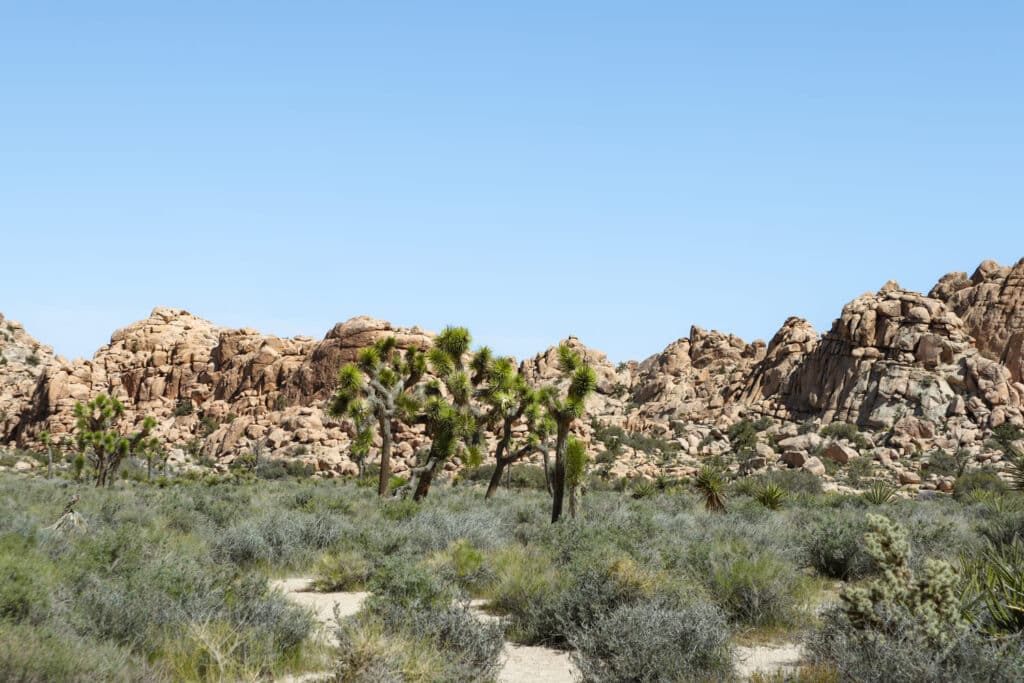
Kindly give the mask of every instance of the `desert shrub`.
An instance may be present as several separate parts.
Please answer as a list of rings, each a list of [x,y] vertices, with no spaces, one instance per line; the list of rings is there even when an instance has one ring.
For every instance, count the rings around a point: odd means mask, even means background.
[[[928,560],[916,574],[909,564],[910,546],[904,530],[883,516],[868,515],[869,532],[864,536],[865,551],[880,568],[880,577],[862,585],[850,585],[841,592],[841,606],[830,610],[825,617],[825,625],[809,647],[813,659],[830,663],[847,678],[866,681],[921,681],[976,680],[980,677],[1006,680],[1005,658],[998,657],[993,644],[978,638],[964,618],[958,593],[957,578],[949,564],[938,560]]]
[[[386,520],[393,521],[401,521],[409,519],[415,516],[420,510],[420,506],[410,498],[402,498],[385,502],[381,507],[381,515]]]
[[[262,459],[256,464],[255,473],[258,479],[274,480],[288,477],[289,475],[285,461],[281,459]]]
[[[494,575],[486,564],[484,554],[470,542],[463,539],[454,543],[446,550],[435,554],[430,560],[431,567],[441,572],[457,585],[468,592],[477,593],[492,581]]]
[[[373,594],[367,601],[367,610],[380,610],[393,607],[405,609],[443,609],[449,606],[455,596],[455,588],[426,566],[400,558],[390,558],[379,567],[368,583],[368,590]]]
[[[49,612],[54,591],[53,566],[49,559],[31,547],[21,538],[8,536],[0,540],[0,620],[9,620],[15,622],[29,621],[35,623],[45,620]]]
[[[372,565],[359,553],[352,551],[340,551],[325,555],[317,564],[314,573],[313,587],[318,591],[325,592],[362,590],[372,571]]]
[[[346,529],[345,522],[334,515],[309,515],[287,512],[278,512],[238,523],[224,530],[213,543],[213,554],[216,558],[236,564],[265,563],[288,566],[297,566],[311,561],[314,551],[328,548],[340,538]]]
[[[176,401],[173,412],[174,416],[178,417],[191,415],[194,411],[194,407],[190,398],[181,398]]]
[[[814,495],[822,493],[822,486],[820,478],[813,474],[801,469],[786,469],[763,474],[754,475],[748,478],[752,485],[761,485],[770,482],[782,488],[792,495]]]
[[[708,583],[713,598],[731,620],[742,624],[756,627],[789,626],[796,623],[803,590],[802,579],[796,567],[772,553],[766,552],[757,554],[729,552],[720,557],[713,558]]]
[[[746,418],[729,426],[726,433],[729,439],[733,452],[738,453],[749,451],[753,449],[757,443],[757,435],[758,431],[752,422]]]
[[[1024,439],[1024,428],[1005,422],[992,430],[991,440],[1005,453],[1011,452],[1015,441]]]
[[[336,680],[345,683],[377,681],[428,681],[432,682],[492,680],[497,672],[503,640],[500,624],[479,624],[467,610],[450,607],[432,610],[403,610],[392,607],[373,617],[367,611],[341,621],[337,633],[339,644],[335,674]]]
[[[85,639],[65,629],[56,629],[50,626],[32,626],[25,624],[0,624],[0,679],[12,683],[50,683],[59,681],[71,683],[90,683],[97,681],[116,683],[140,683],[172,679],[148,667],[143,660],[127,650],[105,642]]]
[[[602,615],[587,627],[574,631],[570,640],[575,650],[574,659],[585,681],[699,681],[728,680],[731,673],[729,632],[723,615],[712,605],[700,604],[684,607],[667,608],[657,604],[644,603],[620,607]]]
[[[850,441],[859,450],[864,450],[871,447],[865,436],[859,431],[856,425],[840,422],[833,422],[821,428],[819,433],[823,438],[844,439]]]
[[[822,511],[807,521],[802,540],[802,554],[805,562],[823,576],[845,580],[855,580],[869,575],[873,569],[873,562],[863,549],[862,538],[867,529],[866,523],[861,515],[837,510]]]
[[[940,448],[936,448],[928,454],[927,460],[923,463],[923,471],[929,474],[962,476],[973,456],[969,450],[961,449],[951,452]]]
[[[492,581],[485,594],[494,609],[510,616],[510,637],[523,642],[541,642],[547,634],[540,632],[541,615],[549,615],[545,607],[554,601],[567,581],[558,571],[550,555],[545,551],[534,546],[522,547],[513,546],[503,549],[490,558],[488,563],[494,575]]]
[[[991,491],[997,493],[1004,493],[1007,489],[1006,483],[993,472],[981,470],[976,470],[964,474],[955,480],[953,494],[955,498],[960,498],[972,492],[980,490]]]

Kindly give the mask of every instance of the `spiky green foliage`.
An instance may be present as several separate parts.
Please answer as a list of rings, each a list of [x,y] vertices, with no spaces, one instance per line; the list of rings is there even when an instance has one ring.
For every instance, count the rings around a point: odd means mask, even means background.
[[[753,496],[756,501],[766,508],[772,510],[778,510],[782,508],[788,497],[787,491],[776,483],[771,481],[768,481],[754,489]]]
[[[569,381],[564,394],[554,385],[545,386],[539,391],[538,399],[545,407],[550,418],[555,426],[555,462],[552,480],[553,495],[552,510],[552,522],[557,522],[561,516],[565,494],[566,450],[570,429],[573,422],[584,415],[586,398],[596,389],[596,372],[567,344],[563,343],[558,348],[558,363],[564,379]]]
[[[160,444],[150,436],[157,423],[152,417],[143,418],[140,431],[125,435],[115,426],[123,417],[125,408],[119,400],[106,394],[101,394],[86,403],[76,402],[73,411],[76,421],[76,443],[79,449],[88,459],[95,473],[97,487],[103,487],[112,482],[124,458],[156,449]]]
[[[873,505],[883,505],[890,502],[895,496],[897,489],[889,484],[882,482],[874,482],[863,494],[864,500]]]
[[[940,647],[957,639],[967,627],[957,590],[958,578],[949,562],[932,559],[926,560],[920,573],[915,576],[909,561],[910,548],[905,530],[885,516],[868,514],[867,519],[869,530],[864,539],[866,553],[874,560],[881,572],[881,576],[864,584],[848,585],[840,594],[842,608],[852,627],[874,638],[883,639],[899,632],[901,637],[908,637],[904,629],[907,624],[914,624],[916,637],[929,647]]]
[[[502,475],[513,463],[541,449],[545,440],[554,430],[553,423],[542,411],[539,400],[539,393],[533,390],[519,373],[513,360],[509,358],[494,358],[489,349],[484,348],[477,352],[472,359],[473,379],[478,386],[477,397],[484,408],[480,418],[483,426],[498,430],[499,437],[494,450],[495,466],[485,496],[490,499],[499,487]],[[524,437],[515,439],[512,425],[525,418],[528,428]]]
[[[994,634],[1024,633],[1024,543],[1018,541],[1010,544],[989,547],[979,555],[962,556],[961,568],[966,578],[965,602],[968,606],[968,615],[981,629]]]
[[[721,470],[711,465],[703,465],[694,479],[694,486],[702,498],[707,509],[714,512],[726,512],[726,480]]]
[[[374,421],[381,438],[378,494],[385,497],[390,485],[390,461],[394,420],[407,419],[416,411],[416,400],[410,395],[426,371],[426,354],[415,348],[407,349],[404,354],[399,351],[396,337],[390,336],[378,340],[358,353],[355,363],[346,364],[338,371],[336,387],[328,403],[327,413],[331,418],[352,420],[356,433],[353,453],[362,473],[374,436]]]
[[[461,327],[448,327],[437,336],[427,356],[430,369],[437,378],[421,388],[415,421],[424,425],[432,443],[420,456],[420,464],[413,469],[409,481],[403,490],[413,491],[414,500],[422,500],[429,492],[434,476],[448,461],[457,456],[467,465],[474,466],[481,462],[480,447],[482,435],[478,412],[474,404],[478,383],[484,378],[479,372],[468,373],[463,359],[468,353],[472,339],[468,329]]]

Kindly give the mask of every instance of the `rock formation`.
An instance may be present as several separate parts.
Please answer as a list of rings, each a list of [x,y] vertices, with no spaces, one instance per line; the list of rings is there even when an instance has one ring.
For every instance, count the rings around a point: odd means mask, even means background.
[[[596,455],[605,445],[596,441],[592,423],[644,436],[647,445],[623,447],[611,474],[689,473],[700,457],[734,452],[728,428],[744,418],[756,419],[762,431],[743,465],[746,470],[772,465],[821,470],[821,459],[847,464],[871,447],[875,460],[910,480],[917,474],[899,461],[904,454],[934,447],[971,446],[985,459],[984,439],[1002,423],[1024,425],[1024,260],[1009,268],[986,260],[971,277],[955,272],[943,277],[927,296],[900,288],[894,281],[847,304],[828,332],[820,336],[806,320],[790,317],[767,345],[699,327],[643,362],[613,363],[572,336],[566,341],[596,369],[599,383],[576,430]],[[44,429],[58,442],[69,439],[74,428],[73,405],[101,393],[111,393],[127,406],[124,429],[132,429],[148,414],[160,421],[156,434],[172,447],[224,466],[240,453],[255,451],[303,459],[326,477],[350,473],[356,468],[348,459],[350,426],[330,420],[323,411],[339,367],[382,336],[395,335],[401,348],[428,348],[433,335],[418,328],[393,328],[389,323],[362,316],[336,325],[319,341],[306,337],[282,338],[248,329],[224,329],[180,309],[156,308],[147,318],[115,332],[90,360],[65,361],[27,335],[19,324],[0,318],[0,441],[33,447]],[[556,346],[522,362],[519,371],[534,385],[559,380]],[[421,428],[400,427],[396,435],[395,472],[404,472],[425,440]],[[825,425],[832,422],[851,423],[865,432],[858,445],[797,430],[799,425]]]

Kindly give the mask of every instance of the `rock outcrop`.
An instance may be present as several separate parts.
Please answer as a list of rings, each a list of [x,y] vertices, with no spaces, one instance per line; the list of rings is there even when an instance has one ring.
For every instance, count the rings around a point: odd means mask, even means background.
[[[793,420],[815,417],[824,422],[843,421],[871,429],[890,429],[904,414],[921,417],[934,423],[959,423],[961,417],[974,428],[992,428],[1007,420],[1020,422],[1022,387],[1014,382],[1009,369],[979,353],[960,318],[942,301],[900,288],[892,281],[875,294],[866,294],[847,304],[829,332],[814,344],[805,323],[791,319],[774,338],[767,357],[754,371],[744,395],[750,401],[768,400],[771,414]]]
[[[993,261],[984,261],[969,279],[963,271],[946,274],[932,290],[929,296],[942,300],[962,319],[967,333],[974,338],[976,346],[987,358],[1000,362],[1008,368],[1015,381],[1024,383],[1024,258],[1011,267],[1004,267]]]
[[[51,348],[43,345],[25,332],[24,328],[19,322],[7,319],[0,313],[0,444],[7,442],[12,435],[35,392],[41,376],[57,361]]]

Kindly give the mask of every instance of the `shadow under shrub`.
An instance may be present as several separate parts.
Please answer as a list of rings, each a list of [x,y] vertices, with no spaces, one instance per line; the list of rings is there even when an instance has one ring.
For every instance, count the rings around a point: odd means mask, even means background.
[[[724,616],[713,606],[705,603],[684,607],[667,608],[656,603],[643,603],[617,607],[584,627],[573,631],[569,641],[576,651],[573,656],[584,681],[603,682],[619,681],[666,682],[728,680],[732,672],[729,632]]]

